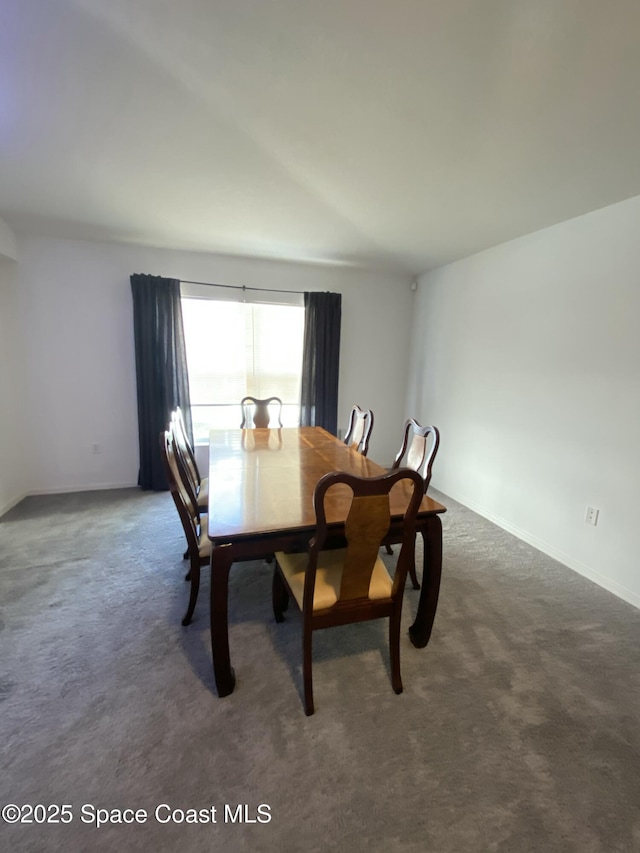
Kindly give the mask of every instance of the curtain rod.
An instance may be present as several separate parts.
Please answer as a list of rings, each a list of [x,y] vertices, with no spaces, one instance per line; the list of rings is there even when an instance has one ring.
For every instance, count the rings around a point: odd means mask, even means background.
[[[289,290],[268,288],[250,287],[252,286],[227,285],[214,283],[183,280],[181,278],[180,282],[182,283],[206,286],[210,286],[241,290],[244,291],[250,290],[255,291],[269,292],[286,293],[290,293],[304,295],[304,291]]]

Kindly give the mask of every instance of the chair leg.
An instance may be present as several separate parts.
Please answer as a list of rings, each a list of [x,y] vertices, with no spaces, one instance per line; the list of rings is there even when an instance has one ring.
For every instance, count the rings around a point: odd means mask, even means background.
[[[389,640],[390,658],[392,686],[396,694],[401,694],[403,689],[400,666],[400,619],[401,615],[400,608],[396,608],[392,613],[389,620]]]
[[[275,619],[278,624],[284,622],[284,612],[287,608],[288,604],[288,592],[277,565],[274,568],[272,582],[272,603]]]
[[[307,716],[314,715],[313,689],[312,678],[312,631],[311,626],[307,621],[303,619],[303,673],[304,691],[305,713]]]
[[[420,589],[420,584],[417,577],[415,563],[415,555],[411,561],[409,568],[409,573],[411,580],[413,589],[417,590]]]
[[[195,561],[193,560],[189,574],[191,582],[190,595],[187,611],[182,621],[182,625],[185,626],[190,625],[195,608],[198,596],[200,581],[200,565]]]
[[[415,558],[411,563],[409,567],[409,575],[411,579],[413,589],[420,590],[420,584],[417,577],[415,565]],[[388,544],[385,546],[387,554],[392,555],[393,551],[392,546]]]

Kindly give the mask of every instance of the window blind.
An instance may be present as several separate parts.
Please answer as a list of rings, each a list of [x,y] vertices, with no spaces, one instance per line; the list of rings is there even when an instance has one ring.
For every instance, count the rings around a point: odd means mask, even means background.
[[[304,319],[304,307],[295,305],[251,303],[184,297],[182,301],[191,403],[195,413],[199,407],[221,407],[238,406],[245,394],[260,397],[279,396],[297,423],[299,411]]]

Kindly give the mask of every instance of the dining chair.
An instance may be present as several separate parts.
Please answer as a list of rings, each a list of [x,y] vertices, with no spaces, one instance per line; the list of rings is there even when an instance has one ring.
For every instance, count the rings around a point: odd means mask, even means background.
[[[423,494],[423,480],[416,471],[399,469],[377,477],[360,477],[339,471],[327,473],[317,483],[314,493],[316,528],[306,553],[277,552],[273,578],[272,599],[276,622],[282,622],[289,600],[293,598],[302,614],[304,703],[307,716],[314,713],[312,674],[312,634],[314,630],[380,618],[389,617],[389,645],[392,687],[397,694],[402,692],[399,642],[402,601],[406,576],[415,548],[415,520]],[[401,547],[392,579],[378,552],[390,526],[390,490],[398,484],[405,490],[407,504],[403,519]],[[344,496],[346,486],[350,504],[344,528],[345,547],[332,549],[330,540],[335,537],[335,524],[331,524],[339,494]]]
[[[401,446],[392,465],[391,470],[406,467],[416,471],[421,474],[424,481],[424,492],[426,493],[431,479],[432,469],[439,446],[440,440],[439,429],[434,426],[421,426],[416,419],[410,418],[405,422]],[[409,572],[414,589],[419,589],[420,585],[417,578],[414,561],[410,567]],[[388,554],[393,554],[391,544],[386,544],[386,550]]]
[[[268,428],[273,420],[280,429],[283,425],[281,420],[282,406],[282,401],[278,396],[273,396],[263,399],[256,398],[252,396],[245,396],[241,401],[242,417],[241,428]]]
[[[358,405],[354,405],[351,410],[344,440],[345,444],[352,447],[357,450],[365,456],[367,455],[369,443],[374,421],[373,410],[363,410]]]
[[[188,488],[191,490],[194,501],[202,511],[206,512],[208,508],[208,478],[202,478],[196,461],[194,451],[187,437],[184,419],[180,407],[177,407],[171,414],[170,428],[174,433],[178,461]]]
[[[180,518],[187,541],[187,551],[190,567],[185,579],[190,581],[190,596],[187,610],[182,622],[183,627],[191,623],[199,591],[201,566],[210,563],[211,543],[207,534],[207,515],[200,512],[184,480],[178,463],[175,433],[169,429],[160,433],[161,454],[171,494]]]
[[[424,481],[424,490],[426,494],[431,478],[433,465],[439,447],[440,437],[438,428],[434,426],[421,426],[415,419],[411,418],[405,422],[402,443],[393,463],[392,470],[402,467],[407,467],[419,472],[422,476]]]

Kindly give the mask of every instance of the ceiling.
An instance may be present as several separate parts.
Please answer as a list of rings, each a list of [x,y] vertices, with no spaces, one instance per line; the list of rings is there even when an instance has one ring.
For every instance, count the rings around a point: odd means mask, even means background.
[[[370,267],[416,274],[515,237],[640,194],[640,2],[633,0],[339,0],[1,0],[0,55],[0,216],[18,234],[109,240],[182,249]]]

